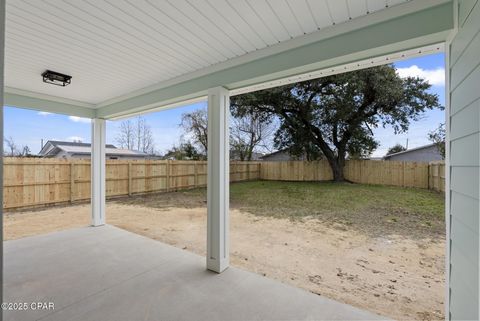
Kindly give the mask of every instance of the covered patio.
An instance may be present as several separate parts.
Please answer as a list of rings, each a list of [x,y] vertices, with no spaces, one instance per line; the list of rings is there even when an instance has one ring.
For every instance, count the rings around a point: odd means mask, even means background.
[[[385,318],[269,279],[256,274],[232,268],[219,275],[204,269],[204,258],[191,253],[109,225],[99,227],[74,229],[6,242],[4,255],[7,262],[4,273],[5,302],[55,302],[55,308],[50,310],[5,311],[4,319],[21,321],[38,320],[194,320],[379,320]]]
[[[41,1],[0,0],[1,50],[5,63],[0,70],[4,105],[92,119],[91,202],[91,228],[66,231],[4,243],[4,302],[55,301],[55,311],[8,312],[3,315],[10,320],[44,320],[248,319],[372,319],[376,316],[258,276],[229,267],[229,96],[376,65],[442,50],[446,51],[447,79],[447,212],[447,271],[446,316],[450,319],[479,319],[479,165],[479,144],[480,18],[480,3],[475,0],[457,0],[229,1],[225,0],[197,1]],[[208,200],[207,257],[201,258],[142,237],[105,225],[105,150],[107,121],[174,107],[206,99],[208,103]],[[60,78],[45,76],[47,70],[63,74]]]

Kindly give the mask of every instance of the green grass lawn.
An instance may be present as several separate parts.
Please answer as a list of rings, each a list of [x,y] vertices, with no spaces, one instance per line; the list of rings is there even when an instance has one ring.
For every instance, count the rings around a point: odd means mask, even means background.
[[[421,237],[445,234],[444,213],[444,199],[442,194],[422,189],[344,183],[318,182],[290,182],[268,181],[254,181],[231,184],[231,207],[239,209],[260,216],[269,216],[302,221],[313,218],[338,227],[358,229],[369,234],[381,235],[390,234],[407,234],[411,236]],[[177,206],[194,207],[206,205],[206,188],[154,195],[119,201],[154,207],[164,207]]]

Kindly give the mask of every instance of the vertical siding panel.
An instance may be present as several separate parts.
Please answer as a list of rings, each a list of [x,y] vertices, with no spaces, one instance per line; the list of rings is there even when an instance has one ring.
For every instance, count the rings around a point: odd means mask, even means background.
[[[477,87],[480,82],[480,60],[478,52],[480,45],[480,6],[477,0],[458,0],[458,19],[459,23],[458,32],[448,48],[450,61],[448,66],[450,71],[449,88],[449,145],[450,163],[447,169],[450,173],[450,185],[447,193],[449,208],[450,222],[449,226],[450,242],[449,254],[450,260],[449,287],[449,318],[453,320],[462,319],[479,320],[479,226],[478,222],[479,208],[480,161],[479,156],[479,107],[480,92]]]

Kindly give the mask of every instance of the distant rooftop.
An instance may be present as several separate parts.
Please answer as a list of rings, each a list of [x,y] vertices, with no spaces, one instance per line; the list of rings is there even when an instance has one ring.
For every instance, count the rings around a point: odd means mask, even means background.
[[[91,147],[91,144],[89,143],[77,142],[59,141],[53,140],[49,140],[44,146],[48,144],[49,143],[53,145],[54,146],[62,145],[63,146],[76,146]],[[111,144],[106,144],[106,148],[117,148],[117,147]]]
[[[49,140],[43,147],[39,153],[39,155],[44,156],[51,156],[57,154],[61,150],[68,153],[72,154],[81,155],[91,155],[91,144],[89,143],[59,141]],[[144,152],[126,149],[120,149],[115,146],[111,144],[106,144],[106,155],[111,156],[149,156],[145,153]]]
[[[389,157],[398,155],[410,153],[411,152],[420,150],[430,148],[435,146],[435,144],[427,144],[429,145],[425,145],[414,148],[408,149],[400,152],[389,154],[384,156],[384,158],[389,158]]]

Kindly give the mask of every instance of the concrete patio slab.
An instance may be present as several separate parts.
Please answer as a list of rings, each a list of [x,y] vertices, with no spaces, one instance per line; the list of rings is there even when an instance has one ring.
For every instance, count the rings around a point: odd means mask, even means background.
[[[4,311],[4,320],[100,320],[104,321],[167,320],[380,320],[385,318],[237,268],[230,268],[220,275],[205,270],[205,258],[142,236],[111,226],[107,225],[100,227],[86,227],[4,242],[4,302],[27,303],[28,308],[23,311]],[[32,310],[31,302],[54,302],[54,310]]]

